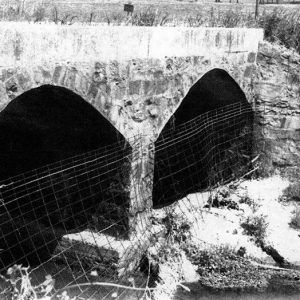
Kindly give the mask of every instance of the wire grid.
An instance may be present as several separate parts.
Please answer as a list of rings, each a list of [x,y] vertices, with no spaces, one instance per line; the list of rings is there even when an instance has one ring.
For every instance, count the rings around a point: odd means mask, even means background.
[[[250,104],[236,103],[208,112],[174,128],[169,127],[165,130],[163,130],[155,143],[155,170],[154,175],[153,198],[154,207],[158,207],[169,204],[184,197],[189,194],[212,188],[227,181],[232,180],[246,173],[245,171],[251,158],[252,146],[252,132],[253,114]]]
[[[86,153],[7,179],[0,184],[1,243],[0,254],[1,271],[14,264],[30,264],[32,279],[38,282],[42,274],[51,274],[56,281],[54,292],[75,284],[78,299],[107,299],[116,289],[92,286],[92,287],[81,286],[82,283],[92,283],[96,281],[106,281],[118,283],[124,283],[132,273],[124,273],[118,276],[117,263],[110,251],[112,244],[117,245],[124,255],[123,269],[132,269],[137,286],[145,287],[148,280],[141,272],[138,264],[131,266],[133,257],[145,250],[145,238],[150,240],[152,227],[147,225],[148,219],[144,214],[137,214],[137,223],[145,232],[142,237],[137,235],[128,239],[128,223],[130,195],[130,185],[129,178],[135,178],[134,186],[143,186],[139,173],[132,174],[131,164],[133,157],[132,148],[127,144],[114,144],[107,147]],[[155,143],[155,158],[153,188],[153,199],[154,207],[164,206],[191,194],[205,189],[210,190],[217,185],[241,176],[249,165],[252,143],[252,130],[253,114],[250,105],[238,103],[208,112],[174,128],[164,130]],[[139,143],[141,136],[136,136],[131,143],[135,148]],[[119,299],[125,297],[126,290],[117,289]],[[142,188],[139,194],[146,195]],[[72,236],[72,242],[67,241]],[[95,271],[97,276],[91,276]],[[129,299],[134,299],[132,294]]]
[[[126,145],[120,143],[69,158],[11,178],[1,182],[0,187],[1,240],[0,267],[2,272],[11,265],[16,264],[29,265],[39,273],[47,273],[47,269],[53,275],[57,283],[62,282],[66,284],[78,283],[88,279],[87,274],[99,267],[98,273],[104,274],[109,278],[114,277],[116,272],[114,262],[106,258],[105,248],[110,249],[111,244],[126,239],[128,232],[129,184],[132,150],[128,143]],[[70,243],[60,247],[63,236],[72,234],[77,243]],[[101,244],[102,251],[97,251],[96,246]],[[118,242],[121,248],[123,246],[122,242]],[[89,247],[86,242],[95,246]]]

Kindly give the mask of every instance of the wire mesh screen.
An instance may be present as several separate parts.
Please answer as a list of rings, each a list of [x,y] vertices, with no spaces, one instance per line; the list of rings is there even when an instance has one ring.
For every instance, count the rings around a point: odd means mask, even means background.
[[[186,196],[187,194],[197,192],[207,188],[211,188],[218,183],[220,184],[238,177],[243,174],[248,166],[252,149],[252,133],[253,113],[250,104],[236,103],[208,112],[174,128],[170,128],[162,132],[155,144],[155,165],[153,195],[153,200],[154,206],[159,206],[169,204]]]
[[[65,276],[63,270],[67,269],[71,275],[72,280],[77,280],[91,271],[92,259],[95,270],[100,263],[105,268],[104,254],[95,250],[97,244],[104,249],[117,239],[125,239],[128,233],[129,183],[131,160],[131,147],[127,144],[113,144],[113,145],[70,158],[8,179],[0,183],[0,198],[1,202],[0,211],[1,215],[0,262],[2,271],[14,264],[22,264],[40,268],[50,262],[54,262],[50,267],[55,269],[51,273],[57,276]],[[112,262],[108,259],[110,263],[110,269],[106,269],[106,273],[114,273]],[[71,240],[62,236],[73,234]],[[75,277],[76,269],[82,274]],[[57,282],[66,282],[62,279],[58,278]],[[82,257],[86,258],[90,263],[85,262]],[[95,233],[103,233],[96,237]],[[58,268],[57,265],[66,265]]]
[[[4,274],[8,267],[17,264],[30,265],[29,273],[34,283],[40,284],[45,275],[50,274],[55,281],[49,294],[54,300],[63,287],[75,287],[77,299],[107,299],[123,283],[133,276],[135,283],[134,293],[140,293],[139,287],[145,287],[149,282],[143,271],[145,260],[143,254],[151,243],[151,234],[156,234],[155,227],[151,225],[151,211],[138,207],[134,213],[131,209],[135,202],[147,203],[148,197],[144,182],[146,177],[152,179],[152,174],[144,174],[140,168],[133,168],[133,164],[143,159],[144,151],[141,136],[137,136],[127,144],[116,144],[61,161],[5,180],[0,185],[0,212],[1,216],[0,259],[0,271]],[[166,205],[192,193],[212,188],[218,184],[241,176],[249,166],[252,142],[252,128],[253,116],[250,106],[238,103],[206,113],[177,127],[166,130],[155,143],[153,190],[152,194],[154,206]],[[14,291],[2,283],[2,296],[10,299]],[[123,289],[117,296],[122,300],[126,291],[131,289]],[[100,287],[96,284],[90,284],[99,281],[108,283]],[[139,193],[132,193],[132,189],[138,187]],[[131,293],[128,299],[135,299]],[[112,289],[109,283],[115,283]],[[149,152],[149,159],[154,158]]]

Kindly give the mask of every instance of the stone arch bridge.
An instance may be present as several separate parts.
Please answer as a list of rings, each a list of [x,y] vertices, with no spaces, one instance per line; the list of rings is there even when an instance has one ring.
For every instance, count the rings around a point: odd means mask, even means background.
[[[263,40],[263,31],[259,29],[236,28],[232,29],[222,28],[154,27],[91,26],[83,25],[61,26],[52,24],[0,23],[0,111],[4,109],[10,101],[27,91],[43,85],[53,85],[67,88],[80,96],[94,107],[104,116],[129,140],[134,136],[141,133],[152,139],[156,139],[164,125],[193,85],[206,73],[215,68],[223,69],[236,81],[251,103],[252,75],[256,67],[256,59],[259,42]],[[151,197],[151,185],[143,181],[139,189],[132,180],[130,192],[129,227],[129,239],[138,237],[137,231],[142,231],[148,225],[149,215],[152,206]],[[152,176],[151,166],[148,159],[151,153],[151,148],[147,142],[142,147],[132,144],[133,149],[142,159],[132,164],[132,170],[139,168],[141,177]],[[122,257],[123,261],[136,255],[128,250]],[[116,242],[115,253],[118,247]]]

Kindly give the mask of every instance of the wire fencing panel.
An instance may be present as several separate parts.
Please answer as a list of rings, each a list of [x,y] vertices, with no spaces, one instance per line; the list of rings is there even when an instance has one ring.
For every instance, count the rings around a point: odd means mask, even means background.
[[[237,178],[245,173],[252,149],[252,132],[253,114],[250,105],[239,103],[230,105],[208,112],[193,119],[175,128],[171,128],[161,134],[155,144],[155,163],[153,199],[154,206],[166,205],[182,198],[188,194],[198,192]]]
[[[50,262],[53,276],[59,281],[65,282],[65,269],[71,279],[76,281],[92,271],[92,263],[87,261],[94,259],[93,266],[96,271],[98,265],[105,266],[106,253],[97,252],[97,245],[105,251],[117,239],[125,239],[128,234],[129,180],[131,157],[131,147],[127,145],[116,144],[76,156],[8,179],[1,183],[0,196],[1,201],[0,212],[1,216],[0,261],[2,271],[13,264],[22,264],[41,269]],[[114,274],[113,262],[109,260],[109,268],[105,269],[106,275]],[[73,242],[61,238],[69,234],[75,234]],[[106,235],[96,235],[104,232]],[[79,272],[80,276],[74,277]]]
[[[133,263],[151,242],[151,234],[155,234],[154,227],[149,224],[151,214],[143,213],[137,214],[137,226],[143,228],[129,238],[129,221],[131,217],[130,205],[134,203],[132,188],[137,187],[144,187],[145,174],[137,169],[132,170],[132,161],[138,162],[140,158],[129,144],[116,144],[80,155],[7,179],[0,184],[0,212],[1,216],[0,257],[0,267],[2,272],[14,264],[31,265],[30,276],[34,282],[39,283],[46,274],[50,274],[55,281],[52,293],[69,286],[76,287],[76,295],[86,299],[106,299],[117,289],[119,299],[125,295],[119,289],[105,286],[89,285],[96,281],[121,284],[133,276],[135,281],[135,287],[140,294],[138,287],[144,287],[149,280],[142,273],[139,263]],[[211,190],[218,185],[240,177],[246,173],[251,160],[253,113],[250,105],[238,103],[226,106],[199,116],[175,128],[168,129],[155,143],[153,190],[152,194],[154,207],[165,206],[191,194],[206,190]],[[147,191],[141,188],[136,200],[140,203],[149,203]],[[2,295],[10,300],[12,290],[3,288]],[[130,143],[140,148],[140,143]],[[134,139],[141,141],[141,136]],[[142,230],[142,236],[137,233]]]

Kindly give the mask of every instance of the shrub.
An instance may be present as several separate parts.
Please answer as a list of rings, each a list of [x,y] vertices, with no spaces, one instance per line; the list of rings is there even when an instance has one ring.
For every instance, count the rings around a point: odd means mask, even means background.
[[[258,25],[264,28],[265,32],[265,38],[271,42],[279,41],[283,45],[288,48],[293,48],[300,52],[300,15],[299,11],[290,11],[282,9],[276,9],[269,13],[263,13],[258,20]]]
[[[35,23],[38,22],[44,21],[46,14],[46,10],[44,6],[40,5],[36,7],[32,16]]]
[[[145,10],[138,13],[134,14],[131,21],[132,25],[139,26],[161,26],[166,24],[169,20],[169,14],[167,13],[162,13],[162,12],[158,10],[154,10],[153,8],[149,7],[149,8]]]
[[[299,201],[300,203],[300,182],[297,182],[290,185],[285,189],[284,188],[283,193],[281,197],[280,198],[281,201]]]
[[[298,229],[300,229],[300,208],[298,207],[294,212],[290,222],[290,225]]]
[[[204,25],[206,21],[205,15],[201,12],[197,12],[197,14],[193,16],[194,15],[190,15],[186,18],[185,23],[192,27],[199,27]]]
[[[175,215],[171,213],[167,213],[166,217],[163,219],[163,223],[165,224],[167,232],[167,237],[173,242],[175,242],[179,243],[184,242],[189,239],[191,235],[190,231],[191,225],[185,218],[184,216]]]
[[[242,196],[239,200],[239,203],[248,205],[251,208],[252,212],[252,213],[256,213],[258,210],[258,209],[261,205],[260,206],[259,201],[256,201],[251,198],[247,195]]]
[[[265,219],[265,215],[251,215],[253,216],[248,216],[245,221],[241,223],[241,226],[246,234],[252,236],[257,244],[263,244],[266,236],[268,225],[268,224]]]

